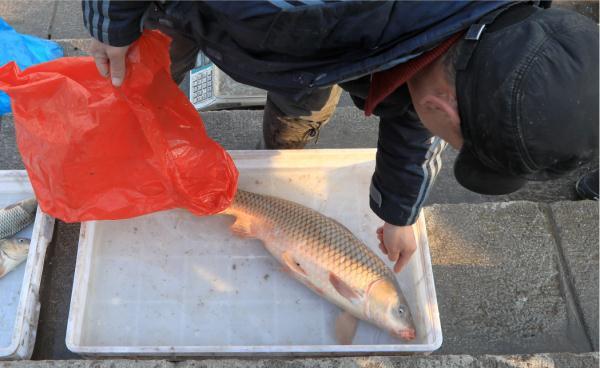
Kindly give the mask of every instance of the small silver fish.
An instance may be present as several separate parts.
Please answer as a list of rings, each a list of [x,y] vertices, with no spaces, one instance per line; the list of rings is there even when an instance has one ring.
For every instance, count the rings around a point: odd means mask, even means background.
[[[0,210],[0,239],[7,238],[13,236],[21,230],[33,222],[35,218],[37,206],[37,200],[34,198],[30,198],[13,204]]]
[[[0,239],[0,278],[2,277],[22,263],[27,257],[30,245],[30,239],[20,238],[13,238],[9,239]]]

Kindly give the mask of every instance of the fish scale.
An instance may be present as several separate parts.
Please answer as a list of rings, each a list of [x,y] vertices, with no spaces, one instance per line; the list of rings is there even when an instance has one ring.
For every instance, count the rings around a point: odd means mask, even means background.
[[[37,206],[37,202],[35,198],[31,198],[11,205],[3,209],[0,209],[0,239],[6,238],[14,235],[27,226],[35,219],[36,210]]]
[[[284,267],[291,275],[321,296],[340,307],[344,312],[336,319],[335,334],[338,342],[344,344],[351,343],[356,329],[356,318],[368,321],[386,330],[396,337],[407,340],[415,339],[414,322],[403,294],[394,275],[381,259],[342,224],[311,209],[293,202],[270,196],[238,190],[232,205],[222,213],[237,217],[231,229],[239,235],[258,238],[263,241],[265,247]]]
[[[383,278],[391,280],[397,285],[394,275],[381,259],[377,256],[359,240],[345,227],[338,222],[306,207],[301,206],[293,202],[278,198],[239,190],[232,206],[224,212],[236,216],[245,214],[261,221],[268,221],[272,227],[281,230],[282,236],[299,245],[299,249],[318,264],[322,265],[338,276],[343,277],[344,281],[357,290],[364,290],[375,280]]]

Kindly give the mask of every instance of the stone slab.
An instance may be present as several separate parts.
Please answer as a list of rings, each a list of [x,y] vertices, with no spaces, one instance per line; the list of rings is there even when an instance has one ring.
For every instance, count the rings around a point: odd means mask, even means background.
[[[0,170],[19,169],[24,169],[24,167],[16,144],[15,135],[15,131],[12,116],[12,114],[6,114],[0,118]]]
[[[566,265],[566,273],[572,287],[576,302],[581,311],[584,324],[595,351],[599,349],[598,337],[599,333],[599,279],[598,275],[599,265],[599,237],[598,202],[590,201],[582,201],[580,202],[560,202],[551,204],[552,211],[560,244]]]
[[[44,39],[48,38],[49,29],[57,4],[53,2],[49,1],[21,0],[17,1],[11,0],[0,0],[0,17],[12,26],[17,32],[37,36]]]
[[[91,45],[92,38],[80,38],[76,39],[59,39],[53,40],[56,42],[63,48],[64,56],[88,56],[88,51]]]
[[[75,0],[69,0],[65,1],[56,1],[56,13],[50,26],[49,33],[51,39],[80,39],[89,38],[90,36],[88,32],[84,27],[81,1]]]
[[[562,292],[556,242],[550,231],[549,220],[537,204],[529,202],[437,205],[426,208],[425,212],[444,341],[439,354],[511,354],[566,351],[573,352],[590,351],[584,331],[573,327],[577,317],[572,315],[567,307],[568,302]]]
[[[588,172],[598,167],[598,161],[593,162],[575,170],[564,176],[553,180],[534,182],[528,182],[524,187],[513,193],[498,196],[484,195],[472,192],[461,186],[456,180],[453,173],[453,163],[459,152],[448,146],[442,155],[442,168],[440,172],[425,204],[442,203],[479,203],[488,202],[521,201],[550,202],[562,200],[576,200],[575,184],[578,178]]]
[[[599,362],[598,353],[589,353],[579,354],[562,353],[558,354],[514,355],[501,356],[487,355],[480,356],[460,355],[429,356],[385,357],[374,356],[370,357],[293,359],[268,359],[249,360],[233,359],[211,360],[192,360],[175,362],[163,360],[84,360],[0,362],[0,368],[131,368],[221,368],[225,367],[240,368],[373,368],[385,368],[389,367],[400,368],[564,368],[582,368],[597,367]]]
[[[228,111],[205,112],[200,114],[205,124],[208,134],[227,149],[256,149],[262,143],[262,110],[232,110]],[[337,109],[331,120],[321,131],[316,143],[309,143],[306,148],[310,149],[325,148],[356,148],[375,147],[377,140],[377,120],[373,118],[357,118],[354,108],[347,107]]]

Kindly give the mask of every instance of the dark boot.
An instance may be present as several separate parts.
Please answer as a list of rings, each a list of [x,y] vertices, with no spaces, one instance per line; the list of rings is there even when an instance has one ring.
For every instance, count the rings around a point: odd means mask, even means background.
[[[263,120],[263,136],[266,149],[303,149],[308,142],[317,138],[322,124],[321,122],[308,121],[298,117],[293,117],[285,116],[271,101],[267,100],[264,111]]]
[[[329,121],[335,110],[342,91],[338,85],[319,89],[305,93],[300,99],[280,93],[268,92],[263,118],[263,128],[264,148],[271,149],[302,149],[310,141],[317,141],[320,129]]]

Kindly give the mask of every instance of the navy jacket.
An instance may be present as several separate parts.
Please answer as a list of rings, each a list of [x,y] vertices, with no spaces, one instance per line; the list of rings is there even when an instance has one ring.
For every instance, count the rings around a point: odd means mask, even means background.
[[[176,20],[199,44],[204,52],[217,66],[239,82],[301,98],[304,91],[355,79],[396,65],[432,48],[449,36],[468,27],[486,14],[504,5],[505,1],[468,2],[464,1],[426,2],[414,1],[385,2],[339,1],[325,2],[318,0],[294,1],[275,0],[258,2],[168,2],[159,4],[171,18]],[[396,225],[412,224],[433,182],[434,172],[427,169],[436,168],[439,172],[439,155],[443,145],[430,140],[417,142],[418,149],[405,139],[416,128],[423,128],[418,119],[405,119],[386,127],[386,141],[399,144],[388,144],[386,152],[378,152],[377,167],[371,191],[371,207],[383,220]],[[143,15],[153,2],[87,1],[83,2],[84,23],[94,38],[114,46],[128,45],[140,36]],[[382,127],[380,127],[380,151],[382,144]]]

